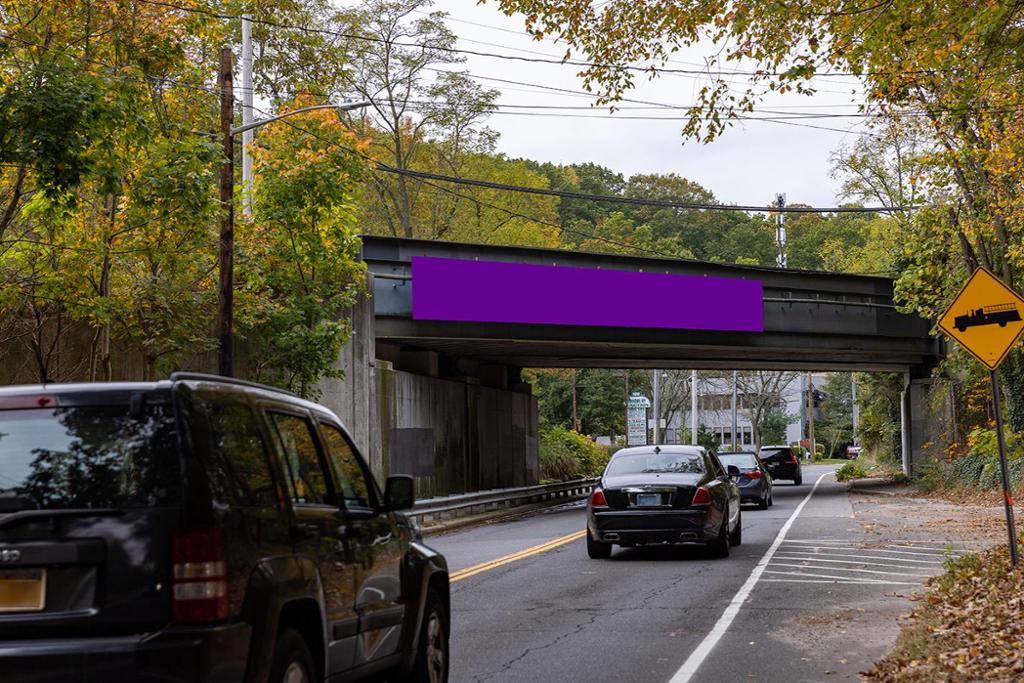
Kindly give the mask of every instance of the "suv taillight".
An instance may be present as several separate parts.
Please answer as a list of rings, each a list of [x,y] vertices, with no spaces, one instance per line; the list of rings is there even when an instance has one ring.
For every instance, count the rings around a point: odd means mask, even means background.
[[[795,453],[790,452],[788,455],[786,462],[789,464],[796,464],[798,463],[798,459]]]
[[[707,489],[703,487],[698,487],[695,492],[691,504],[693,506],[697,506],[710,505],[711,501],[710,495]]]
[[[222,529],[215,527],[175,531],[172,541],[172,617],[175,622],[194,623],[220,620],[228,617],[227,582],[227,563]]]

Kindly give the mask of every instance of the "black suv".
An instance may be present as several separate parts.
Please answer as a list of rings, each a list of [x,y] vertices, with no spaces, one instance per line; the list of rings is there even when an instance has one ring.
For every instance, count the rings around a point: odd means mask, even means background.
[[[163,382],[0,387],[0,678],[4,681],[337,681],[373,676],[395,681],[446,681],[448,668],[449,592],[447,564],[442,556],[421,543],[413,526],[397,511],[412,506],[412,478],[392,475],[382,495],[338,418],[324,407],[272,388],[212,376],[178,374]]]
[[[802,470],[799,458],[801,447],[793,445],[769,445],[760,447],[758,456],[771,475],[772,479],[782,479],[793,480],[795,485],[802,485]]]

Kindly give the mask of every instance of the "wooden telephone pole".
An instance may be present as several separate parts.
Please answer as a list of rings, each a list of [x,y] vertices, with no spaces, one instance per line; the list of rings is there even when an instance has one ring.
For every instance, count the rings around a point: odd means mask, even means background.
[[[219,271],[218,326],[219,340],[218,373],[223,376],[233,376],[233,244],[234,218],[234,157],[232,127],[234,113],[233,106],[233,56],[230,48],[224,47],[221,51],[218,83],[221,101],[221,113],[220,120],[223,143],[223,154],[219,182],[219,196],[222,210],[219,243]]]

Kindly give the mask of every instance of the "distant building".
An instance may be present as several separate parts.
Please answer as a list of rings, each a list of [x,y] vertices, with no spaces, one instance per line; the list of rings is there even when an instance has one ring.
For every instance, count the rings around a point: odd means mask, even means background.
[[[725,376],[701,378],[698,389],[698,423],[706,430],[714,434],[723,449],[732,449],[732,382],[730,373]],[[805,438],[807,417],[807,373],[798,373],[797,377],[781,392],[780,399],[784,412],[792,418],[786,428],[785,443],[798,442]],[[737,394],[736,449],[754,449],[756,438],[746,407],[750,398],[739,390]],[[686,437],[691,423],[689,410],[677,412],[666,426],[663,441],[667,443],[680,443]],[[814,374],[812,380],[816,388],[821,388],[825,378],[825,374]]]

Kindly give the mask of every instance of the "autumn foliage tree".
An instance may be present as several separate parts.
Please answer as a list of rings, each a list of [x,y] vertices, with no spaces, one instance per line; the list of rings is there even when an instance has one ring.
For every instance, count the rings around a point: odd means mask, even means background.
[[[364,289],[364,266],[360,261],[355,202],[360,182],[367,173],[366,153],[370,145],[340,123],[333,112],[322,110],[265,126],[254,148],[254,213],[240,234],[239,273],[242,287],[239,298],[241,333],[250,342],[249,359],[250,374],[308,395],[319,378],[341,374],[334,366],[341,346],[350,331],[347,312]],[[308,98],[299,98],[291,109],[311,104]]]
[[[683,128],[684,134],[708,142],[722,133],[741,113],[752,110],[766,92],[815,92],[820,74],[848,74],[859,79],[866,91],[866,110],[888,124],[922,126],[926,152],[912,178],[917,196],[929,205],[915,215],[905,237],[912,243],[897,286],[905,306],[930,317],[943,308],[967,274],[978,265],[989,267],[1011,286],[1019,289],[1024,265],[1024,191],[1019,181],[1024,165],[1024,121],[1020,115],[1024,54],[1019,48],[1024,28],[1019,3],[950,0],[924,3],[913,0],[894,0],[874,3],[837,0],[785,3],[658,0],[612,0],[606,3],[554,0],[496,0],[503,11],[524,13],[528,33],[560,39],[593,64],[580,69],[585,83],[601,102],[614,102],[635,85],[637,80],[657,73],[677,49],[699,43],[715,45],[702,72],[709,76]],[[1010,418],[1016,429],[1024,429],[1024,361],[1018,348],[1003,366]],[[736,85],[736,75],[743,76],[747,85]]]

